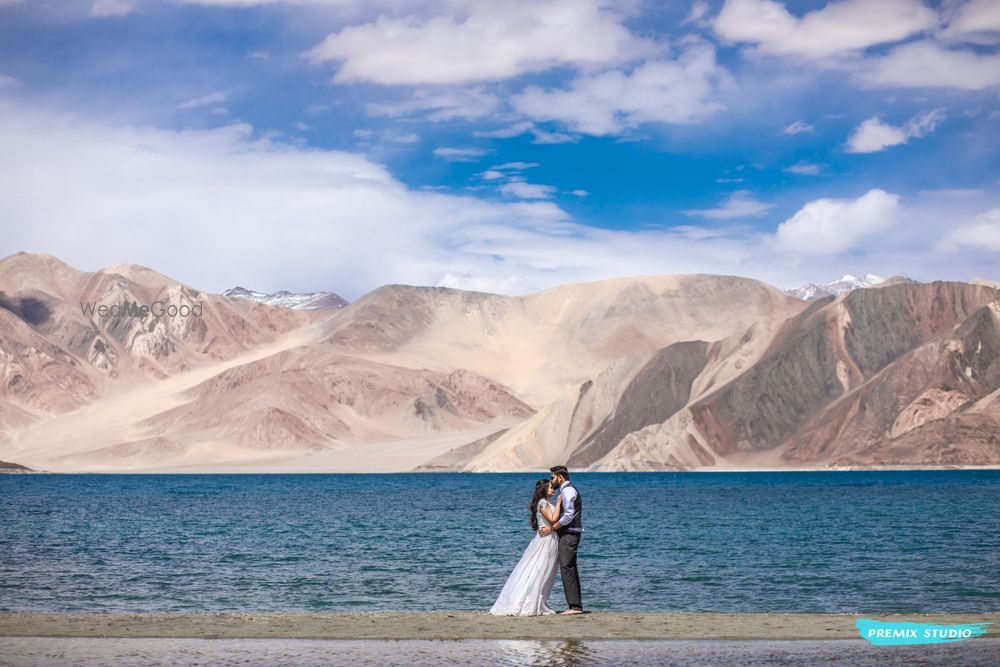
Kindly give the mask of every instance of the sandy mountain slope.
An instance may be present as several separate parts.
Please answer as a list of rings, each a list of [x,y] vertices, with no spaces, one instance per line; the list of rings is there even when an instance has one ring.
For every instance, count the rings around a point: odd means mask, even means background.
[[[716,341],[744,332],[759,320],[784,320],[808,305],[758,281],[730,276],[692,275],[688,276],[641,276],[563,285],[519,298],[444,288],[391,285],[378,288],[349,305],[337,314],[328,344],[344,352],[399,365],[449,371],[461,368],[499,381],[528,403],[539,409],[558,400],[623,356],[650,353],[672,343],[690,340]]]

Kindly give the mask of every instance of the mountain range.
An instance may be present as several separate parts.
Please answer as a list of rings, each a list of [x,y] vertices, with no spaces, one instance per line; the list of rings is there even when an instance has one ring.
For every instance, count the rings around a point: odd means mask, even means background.
[[[905,282],[915,282],[905,277],[898,276],[888,279],[872,274],[867,274],[863,277],[857,277],[850,274],[845,274],[840,278],[829,283],[821,284],[808,283],[797,288],[786,290],[791,295],[807,301],[814,301],[829,296],[837,296],[848,293],[854,290],[882,285],[886,283]]]
[[[349,303],[337,294],[330,292],[295,293],[285,290],[269,294],[258,292],[238,286],[223,292],[223,296],[245,299],[260,303],[294,309],[309,310],[336,310],[345,306]]]
[[[384,285],[347,304],[313,307],[285,292],[285,301],[205,293],[147,268],[127,263],[84,273],[49,255],[18,253],[0,260],[0,459],[36,469],[62,471],[513,471],[567,464],[572,469],[619,471],[871,467],[1000,466],[1000,290],[991,283],[884,281],[807,301],[752,279],[718,275],[638,276],[564,285],[518,297],[440,287]],[[198,316],[161,312],[165,305],[198,310]],[[144,315],[121,304],[157,305]]]

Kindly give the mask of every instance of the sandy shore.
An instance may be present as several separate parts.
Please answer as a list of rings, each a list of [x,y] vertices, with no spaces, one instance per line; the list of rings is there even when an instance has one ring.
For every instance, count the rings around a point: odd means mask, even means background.
[[[77,637],[293,638],[402,640],[407,639],[738,639],[859,639],[855,618],[932,623],[968,623],[993,621],[987,636],[1000,637],[1000,613],[976,614],[915,614],[899,615],[736,613],[628,612],[593,612],[580,616],[494,617],[484,612],[458,612],[196,613],[104,614],[0,613],[0,636]]]

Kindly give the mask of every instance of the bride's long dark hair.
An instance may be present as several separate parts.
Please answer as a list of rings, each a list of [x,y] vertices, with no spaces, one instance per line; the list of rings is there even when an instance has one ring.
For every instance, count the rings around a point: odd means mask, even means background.
[[[547,496],[550,483],[550,479],[541,479],[536,482],[534,493],[529,506],[531,514],[530,517],[530,523],[534,531],[537,531],[539,528],[537,520],[537,507],[541,499]]]

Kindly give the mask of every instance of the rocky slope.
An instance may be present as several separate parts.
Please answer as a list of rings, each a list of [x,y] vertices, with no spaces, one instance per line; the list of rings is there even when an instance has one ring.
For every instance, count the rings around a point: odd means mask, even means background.
[[[520,297],[433,287],[386,285],[337,310],[303,310],[204,293],[140,266],[122,265],[87,274],[48,256],[19,253],[0,261],[0,458],[52,471],[89,470],[536,470],[560,463],[589,470],[672,470],[745,468],[1000,465],[1000,290],[993,284],[887,282],[808,302],[752,280],[729,276],[641,276],[567,285]],[[158,299],[203,307],[202,318],[126,317],[83,313],[79,303],[152,302]]]

